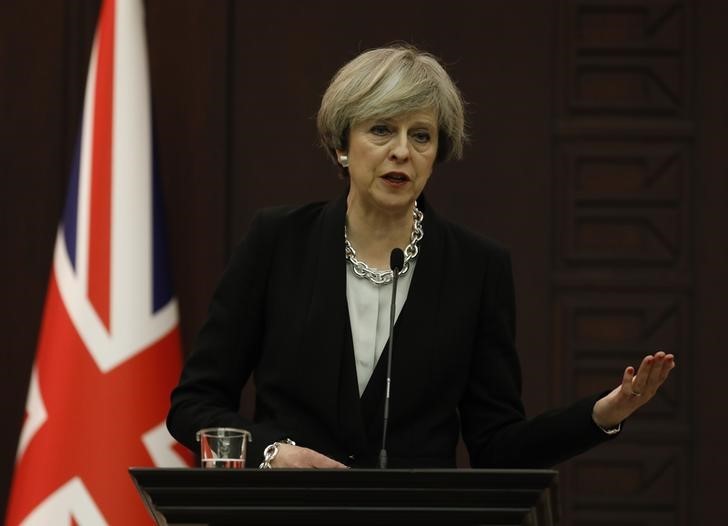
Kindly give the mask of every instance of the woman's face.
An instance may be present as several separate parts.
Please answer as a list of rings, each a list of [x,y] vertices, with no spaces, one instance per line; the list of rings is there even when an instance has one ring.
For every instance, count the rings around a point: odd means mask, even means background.
[[[369,120],[353,126],[350,131],[348,152],[350,183],[349,204],[393,212],[408,210],[424,188],[432,172],[438,149],[438,122],[433,111],[419,111],[392,118]]]

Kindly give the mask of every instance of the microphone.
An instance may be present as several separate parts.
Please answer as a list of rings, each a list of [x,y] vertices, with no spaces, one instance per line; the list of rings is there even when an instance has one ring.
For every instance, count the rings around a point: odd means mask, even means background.
[[[390,317],[388,349],[387,372],[383,422],[382,445],[379,457],[379,465],[380,469],[387,469],[387,460],[386,441],[389,416],[390,389],[391,379],[391,370],[393,350],[393,331],[395,322],[396,306],[396,296],[398,277],[404,265],[404,254],[402,250],[398,248],[394,248],[391,252],[390,257],[390,267],[392,271],[392,296],[390,308]]]
[[[390,267],[393,272],[393,279],[395,283],[399,273],[402,269],[404,265],[404,260],[405,258],[404,253],[400,248],[395,248],[391,251],[390,258]]]

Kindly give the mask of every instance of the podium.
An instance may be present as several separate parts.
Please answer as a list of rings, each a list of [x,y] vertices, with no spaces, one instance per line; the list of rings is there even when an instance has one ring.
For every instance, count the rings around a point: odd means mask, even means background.
[[[287,469],[265,470],[239,470],[188,468],[130,468],[129,472],[146,506],[158,525],[433,525],[445,526],[466,525],[499,525],[550,526],[558,524],[558,472],[550,470],[413,469],[409,470],[295,470]]]

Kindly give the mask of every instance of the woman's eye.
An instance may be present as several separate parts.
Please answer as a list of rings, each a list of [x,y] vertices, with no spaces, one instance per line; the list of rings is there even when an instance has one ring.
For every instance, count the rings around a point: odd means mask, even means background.
[[[414,140],[417,142],[422,143],[426,143],[430,141],[430,137],[431,137],[429,132],[423,132],[415,132],[413,135]]]
[[[370,130],[374,135],[383,136],[389,133],[389,128],[385,125],[374,125]]]

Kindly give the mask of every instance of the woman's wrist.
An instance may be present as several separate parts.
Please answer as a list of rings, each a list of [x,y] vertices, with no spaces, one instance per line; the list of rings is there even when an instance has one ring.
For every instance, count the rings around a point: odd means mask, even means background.
[[[614,391],[604,397],[596,401],[593,408],[592,415],[593,422],[603,431],[608,434],[617,434],[621,428],[621,424],[624,419],[621,415],[617,415],[615,410],[609,410],[614,404],[610,404],[610,399],[608,399],[614,395]]]
[[[263,462],[259,465],[259,469],[272,469],[271,463],[274,461],[278,454],[282,444],[286,444],[295,446],[297,444],[292,440],[288,438],[280,441],[277,441],[267,446],[264,451],[264,457]]]

